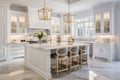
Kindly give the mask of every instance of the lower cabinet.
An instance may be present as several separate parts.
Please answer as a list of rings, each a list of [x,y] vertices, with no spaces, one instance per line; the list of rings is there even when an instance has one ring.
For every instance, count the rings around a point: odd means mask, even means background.
[[[12,60],[10,59],[12,59],[24,57],[25,50],[24,49],[24,45],[22,44],[12,44],[8,46],[8,59]]]
[[[6,56],[5,51],[6,48],[2,47],[0,47],[0,61],[2,61],[6,60]]]
[[[113,55],[114,51],[114,47],[112,46],[115,46],[111,44],[107,44],[103,43],[104,44],[98,43],[94,43],[93,46],[93,58],[98,57],[106,59],[109,61],[113,61],[114,59],[114,53]]]

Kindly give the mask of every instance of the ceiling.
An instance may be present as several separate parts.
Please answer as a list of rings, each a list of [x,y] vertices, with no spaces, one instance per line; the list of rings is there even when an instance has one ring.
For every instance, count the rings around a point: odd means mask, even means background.
[[[71,5],[71,12],[78,12],[78,11],[87,9],[92,7],[96,5],[101,3],[113,1],[113,2],[117,0],[72,0],[70,1]],[[68,6],[67,0],[46,0],[46,3],[47,7],[53,9],[53,11],[59,13],[63,13],[67,12]],[[42,7],[43,5],[43,0],[0,0],[0,3],[5,2],[9,2],[7,3],[14,4],[24,6],[36,8],[38,8],[38,9]]]

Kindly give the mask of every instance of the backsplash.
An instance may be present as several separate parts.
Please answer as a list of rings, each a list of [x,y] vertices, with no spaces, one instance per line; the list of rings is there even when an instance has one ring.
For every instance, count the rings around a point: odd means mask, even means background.
[[[110,44],[114,44],[116,42],[116,38],[115,35],[99,35],[97,36],[96,37],[95,42],[98,43],[104,44],[104,43],[108,44],[106,43]]]
[[[27,35],[9,35],[8,38],[8,43],[20,43],[21,41],[22,40],[23,40],[28,37],[25,36]]]

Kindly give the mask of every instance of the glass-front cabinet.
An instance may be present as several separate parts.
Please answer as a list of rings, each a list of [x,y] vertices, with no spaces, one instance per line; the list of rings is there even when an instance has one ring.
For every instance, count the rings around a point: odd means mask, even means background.
[[[101,14],[96,14],[95,16],[96,24],[95,22],[96,28],[96,33],[101,33]]]
[[[26,23],[27,23],[26,20],[26,13],[17,11],[11,11],[11,17],[10,15],[11,20],[10,18],[11,22],[10,20],[11,24],[10,33],[13,34],[19,34],[23,33],[21,34],[25,33]]]
[[[96,13],[95,16],[95,28],[96,26],[95,30],[96,34],[110,34],[111,32],[110,33],[111,29],[110,31],[111,27],[111,16],[109,15],[111,15],[110,11],[104,11],[106,12]]]
[[[104,33],[109,33],[110,31],[110,12],[105,12],[104,15]]]
[[[11,33],[16,33],[17,32],[16,27],[17,29],[17,16],[11,16]]]

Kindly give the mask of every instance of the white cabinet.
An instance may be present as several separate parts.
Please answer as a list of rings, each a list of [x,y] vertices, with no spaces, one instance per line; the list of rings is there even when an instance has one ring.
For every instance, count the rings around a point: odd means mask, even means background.
[[[51,21],[43,21],[39,20],[38,14],[38,10],[33,8],[28,8],[29,22],[29,28],[37,28],[46,29],[50,29],[51,27]]]
[[[111,18],[112,20],[111,16],[111,12],[109,11],[105,11],[107,12],[99,13],[95,13],[95,33],[98,34],[112,34],[111,30],[112,24]]]
[[[5,49],[4,47],[0,47],[0,61],[6,60]]]
[[[8,47],[8,59],[11,59],[9,60],[17,58],[24,57],[24,52],[25,54],[24,48],[24,44],[9,44]]]
[[[94,43],[93,46],[93,58],[98,57],[107,59],[109,61],[113,61],[114,57],[114,56],[113,52],[114,54],[113,50],[115,48],[111,46],[115,46],[111,44],[107,44],[103,43],[105,44],[101,43]]]
[[[6,20],[7,14],[6,16],[7,12],[7,9],[4,7],[0,6],[0,12],[1,10],[0,15],[0,45],[4,45],[6,42],[6,30],[7,18]]]
[[[114,34],[114,7],[113,3],[108,3],[110,4],[102,4],[94,7],[94,13],[95,27],[95,31],[96,35],[107,35]]]
[[[25,32],[25,28],[27,27],[27,23],[26,25],[27,21],[26,14],[27,16],[26,12],[15,11],[11,10],[10,13],[10,25],[11,25],[10,29],[10,33],[13,34],[22,34],[20,33],[24,34]]]
[[[3,47],[6,43],[6,39],[7,31],[6,33],[7,27],[7,7],[5,6],[1,6],[0,4],[0,61],[7,59],[6,58],[5,54],[6,56],[5,52],[6,48],[4,47]]]

